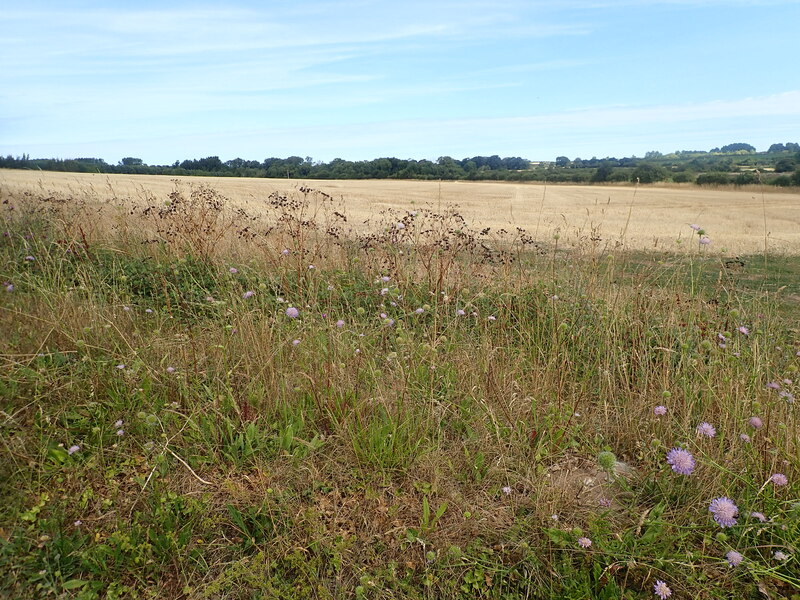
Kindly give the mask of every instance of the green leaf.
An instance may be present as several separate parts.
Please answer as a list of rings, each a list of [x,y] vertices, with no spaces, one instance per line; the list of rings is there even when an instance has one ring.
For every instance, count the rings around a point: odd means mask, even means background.
[[[68,590],[72,590],[80,588],[86,585],[89,582],[86,580],[74,579],[66,582],[62,585],[63,589]]]

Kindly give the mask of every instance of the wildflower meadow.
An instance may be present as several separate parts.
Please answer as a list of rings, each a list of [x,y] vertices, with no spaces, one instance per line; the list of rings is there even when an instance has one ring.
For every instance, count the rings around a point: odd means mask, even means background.
[[[658,223],[664,234],[693,241],[679,252],[627,250],[623,234],[566,246],[562,238],[513,228],[495,231],[467,221],[456,208],[414,203],[353,223],[343,200],[308,187],[263,196],[258,216],[236,207],[210,186],[177,186],[166,197],[147,193],[104,200],[74,189],[20,193],[0,187],[0,358],[0,598],[188,598],[440,599],[595,598],[800,598],[800,441],[797,402],[800,355],[798,258],[769,252],[730,259],[714,240],[714,223]]]

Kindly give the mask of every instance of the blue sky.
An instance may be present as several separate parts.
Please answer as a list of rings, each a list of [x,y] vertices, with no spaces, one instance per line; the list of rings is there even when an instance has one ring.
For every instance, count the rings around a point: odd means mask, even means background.
[[[317,160],[346,159],[463,157],[494,154],[540,159],[642,155],[649,150],[707,149],[733,142],[749,142],[761,150],[775,142],[800,141],[800,69],[797,64],[800,29],[800,1],[631,0],[385,1],[149,2],[31,2],[0,12],[0,154],[65,157],[95,156],[113,163],[126,156],[140,157],[150,165],[215,155],[223,159],[310,156]]]

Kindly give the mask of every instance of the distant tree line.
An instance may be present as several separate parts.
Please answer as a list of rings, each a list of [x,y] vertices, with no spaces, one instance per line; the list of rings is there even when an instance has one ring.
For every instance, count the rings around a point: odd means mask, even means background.
[[[365,161],[350,161],[338,158],[328,162],[315,161],[310,157],[269,158],[259,161],[239,158],[223,161],[217,156],[176,161],[171,165],[147,165],[141,158],[125,157],[114,165],[97,158],[53,159],[31,159],[29,155],[0,157],[0,168],[54,171],[168,175],[173,176],[219,176],[318,179],[386,179],[543,181],[587,184],[632,182],[646,184],[666,181],[704,185],[745,185],[759,183],[781,186],[800,186],[800,143],[788,142],[772,144],[766,152],[759,152],[749,143],[733,143],[707,151],[678,151],[668,154],[655,151],[647,152],[644,157],[569,158],[561,155],[553,161],[535,162],[520,157],[480,156],[458,159],[447,156],[439,157],[436,161],[392,158],[381,158]]]

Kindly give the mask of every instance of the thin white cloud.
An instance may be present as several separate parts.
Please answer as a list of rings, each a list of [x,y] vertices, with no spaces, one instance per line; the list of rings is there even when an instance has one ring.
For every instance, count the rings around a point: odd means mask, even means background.
[[[0,14],[0,151],[32,152],[56,141],[90,155],[123,142],[145,148],[151,139],[169,140],[179,157],[203,153],[257,156],[268,143],[276,156],[291,152],[368,157],[372,154],[429,155],[476,147],[476,153],[521,153],[542,139],[555,147],[596,139],[597,146],[616,135],[638,143],[695,138],[691,128],[711,133],[731,130],[733,120],[740,119],[744,133],[760,118],[765,130],[782,118],[788,123],[785,138],[798,130],[799,91],[768,94],[783,87],[800,90],[800,82],[791,70],[769,61],[747,78],[734,78],[729,62],[702,79],[674,77],[675,94],[664,90],[662,72],[638,45],[648,31],[637,30],[638,39],[628,43],[620,34],[632,14],[638,26],[649,21],[658,35],[658,15],[689,14],[698,7],[733,7],[724,15],[742,31],[748,28],[749,6],[770,4],[776,20],[751,40],[759,48],[779,24],[784,34],[799,1],[655,0],[647,3],[630,0],[510,0],[499,7],[495,0],[412,0],[402,3],[379,0],[310,1],[214,5],[202,4],[162,9],[154,0],[148,0],[120,9],[92,0],[70,7],[40,0],[30,0],[32,8],[7,10]],[[673,43],[662,35],[663,51],[682,55],[719,42],[701,23],[693,21],[695,36]],[[706,98],[719,96],[716,102],[669,102],[669,98]],[[629,104],[576,107],[581,101]],[[166,142],[149,144],[160,152]]]
[[[265,153],[281,155],[314,153],[327,161],[337,156],[353,158],[371,158],[390,155],[413,158],[433,158],[442,154],[463,156],[496,152],[497,147],[508,148],[507,154],[517,154],[531,158],[553,158],[555,154],[567,152],[566,145],[577,149],[572,154],[633,154],[638,146],[653,150],[656,144],[690,144],[664,150],[701,148],[728,142],[728,137],[752,136],[756,133],[771,142],[776,141],[788,121],[800,126],[800,90],[780,94],[727,101],[645,107],[610,107],[560,112],[537,116],[495,119],[409,120],[306,127],[277,127],[220,131],[169,138],[170,143],[198,149],[197,154],[225,154],[221,149],[230,148],[230,155],[257,156],[264,153],[246,152],[259,140],[270,140],[273,146],[282,150]],[[698,121],[705,123],[701,130],[693,126]]]

